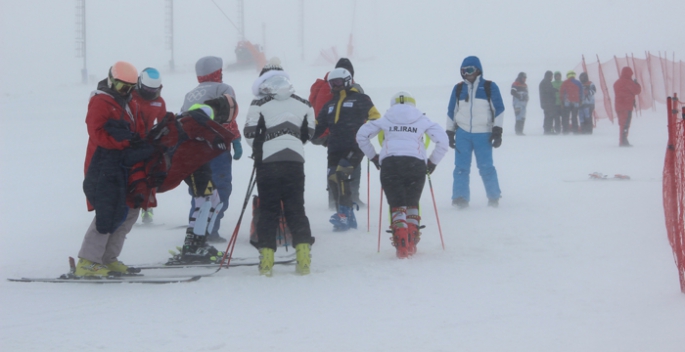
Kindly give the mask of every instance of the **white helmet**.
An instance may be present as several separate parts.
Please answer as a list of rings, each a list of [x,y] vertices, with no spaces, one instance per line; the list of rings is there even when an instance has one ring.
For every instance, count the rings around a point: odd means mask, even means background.
[[[346,69],[342,68],[337,68],[329,72],[328,78],[328,82],[330,87],[332,91],[338,91],[352,87],[352,76],[350,72]]]
[[[392,106],[396,104],[407,104],[411,105],[415,107],[416,105],[415,99],[413,97],[410,93],[403,91],[401,91],[397,93],[391,98],[391,102],[390,105]]]

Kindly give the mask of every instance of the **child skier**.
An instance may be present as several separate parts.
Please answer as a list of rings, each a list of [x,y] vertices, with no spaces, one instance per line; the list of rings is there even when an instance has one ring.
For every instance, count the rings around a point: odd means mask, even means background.
[[[380,171],[380,180],[392,212],[392,243],[396,248],[397,258],[406,258],[416,253],[416,245],[420,238],[419,226],[420,219],[418,206],[425,182],[426,173],[431,174],[447,151],[449,142],[445,130],[437,124],[433,122],[415,107],[415,100],[408,92],[399,92],[392,97],[391,106],[381,119],[369,121],[358,130],[356,138],[359,147]],[[385,132],[380,155],[378,155],[369,140],[381,132]],[[427,159],[423,134],[427,135],[437,144],[434,150]]]

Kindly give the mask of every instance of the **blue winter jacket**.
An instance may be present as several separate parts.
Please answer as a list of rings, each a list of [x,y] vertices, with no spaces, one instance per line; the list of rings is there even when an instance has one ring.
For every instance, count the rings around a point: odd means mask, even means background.
[[[503,113],[505,109],[504,104],[498,86],[492,81],[490,90],[491,94],[489,103],[484,85],[483,70],[480,61],[476,56],[468,56],[462,63],[461,67],[474,66],[478,68],[481,73],[476,79],[473,84],[464,79],[463,85],[458,100],[458,105],[456,95],[457,89],[457,85],[455,85],[451,94],[447,113],[448,117],[446,127],[446,131],[455,131],[457,126],[467,132],[472,133],[490,133],[493,126],[503,127]],[[475,86],[475,93],[473,88]]]

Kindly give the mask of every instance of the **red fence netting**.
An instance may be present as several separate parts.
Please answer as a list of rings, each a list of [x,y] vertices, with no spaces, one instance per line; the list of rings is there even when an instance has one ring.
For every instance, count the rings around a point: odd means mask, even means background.
[[[681,292],[685,293],[685,109],[679,101],[676,94],[675,98],[667,97],[668,123],[668,144],[665,158],[663,174],[663,202],[668,238],[674,254],[674,259],[678,270]]]

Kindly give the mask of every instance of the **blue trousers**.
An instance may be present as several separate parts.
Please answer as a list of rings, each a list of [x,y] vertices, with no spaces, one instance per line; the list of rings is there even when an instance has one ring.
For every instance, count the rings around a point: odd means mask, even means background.
[[[223,205],[218,214],[213,229],[208,229],[211,235],[217,235],[220,228],[222,218],[229,205],[229,198],[232,192],[232,159],[229,152],[225,152],[211,161],[210,164],[212,171],[212,182],[218,193],[220,201]],[[189,216],[190,218],[192,216],[195,206],[194,198],[191,198],[191,206]],[[189,193],[192,194],[189,189]]]
[[[475,153],[477,167],[484,184],[488,199],[499,199],[501,196],[501,191],[499,186],[497,173],[493,163],[492,151],[493,149],[489,140],[492,133],[469,133],[458,127],[456,132],[455,143],[456,143],[455,154],[455,163],[452,199],[463,198],[470,202],[470,191],[469,187],[472,156]]]

